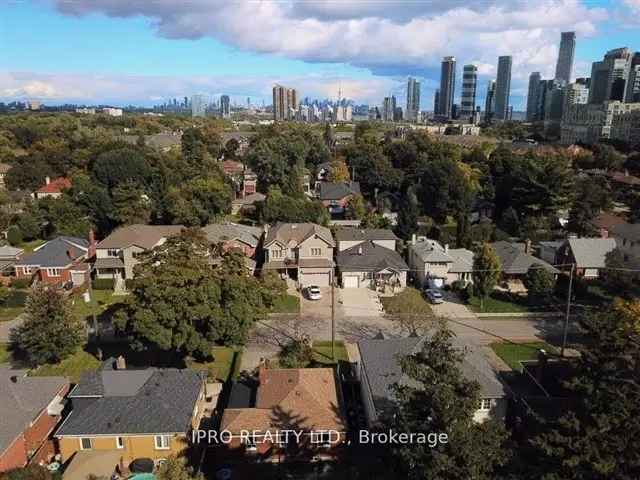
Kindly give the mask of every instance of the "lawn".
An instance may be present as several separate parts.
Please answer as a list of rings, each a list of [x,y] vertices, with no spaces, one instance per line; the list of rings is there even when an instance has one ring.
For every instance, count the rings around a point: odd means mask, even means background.
[[[19,315],[24,312],[24,307],[0,307],[0,322],[8,321],[12,320]]]
[[[431,307],[419,290],[411,287],[407,287],[402,292],[390,297],[380,297],[385,313],[392,315],[407,315],[432,317],[433,313]]]
[[[519,302],[514,301],[507,295],[503,294],[493,293],[492,295],[484,300],[484,309],[481,309],[480,297],[473,297],[469,300],[468,305],[471,310],[477,313],[523,313],[532,310],[529,306],[524,303],[524,299]]]
[[[271,309],[271,313],[300,313],[300,298],[296,296],[284,293],[285,294],[277,299]]]
[[[331,341],[315,341],[312,346],[313,352],[313,357],[312,355],[313,362],[327,366],[331,366],[338,362],[345,361],[343,362],[348,362],[349,360],[346,348],[342,341],[335,341],[335,361],[332,360],[332,345]]]
[[[6,301],[2,307],[0,307],[0,322],[11,320],[23,313],[26,300],[28,293],[27,291],[23,290],[12,289]]]
[[[79,349],[77,353],[57,364],[50,364],[42,365],[29,373],[33,376],[68,376],[72,382],[77,383],[82,373],[86,371],[95,370],[101,367],[101,362],[95,357],[89,353]]]
[[[531,360],[537,359],[538,351],[542,349],[549,353],[556,353],[556,348],[545,342],[514,343],[506,342],[496,342],[490,344],[490,348],[512,369],[517,371],[521,371],[520,361]]]
[[[73,309],[75,313],[83,318],[93,315],[99,315],[102,313],[111,305],[122,301],[124,296],[114,295],[111,290],[97,290],[93,289],[91,292],[91,299],[89,303],[85,303],[81,295],[74,298],[74,302]]]
[[[8,345],[6,344],[0,344],[0,364],[9,362],[11,357],[11,353],[8,350]]]
[[[230,378],[235,378],[238,374],[242,355],[242,351],[228,347],[216,346],[210,351],[214,360],[207,362],[188,361],[187,367],[196,370],[205,370],[210,378],[214,378],[222,382],[226,382]]]

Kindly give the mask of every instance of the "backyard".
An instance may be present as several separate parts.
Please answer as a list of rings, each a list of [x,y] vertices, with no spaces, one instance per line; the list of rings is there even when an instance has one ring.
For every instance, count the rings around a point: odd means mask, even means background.
[[[229,378],[234,378],[238,375],[241,362],[242,351],[228,347],[218,346],[214,346],[211,350],[212,360],[203,362],[192,360],[187,361],[187,366],[192,369],[206,371],[209,378],[214,378],[221,382],[226,382]]]
[[[349,360],[346,348],[342,341],[335,341],[335,362],[332,358],[332,341],[314,341],[312,347],[312,362],[326,366],[331,366],[338,362],[346,362]]]
[[[119,295],[114,295],[111,290],[100,290],[92,289],[90,293],[90,302],[85,302],[81,295],[72,298],[73,309],[76,314],[83,318],[93,315],[99,315],[105,311],[110,306],[124,300],[125,296]]]
[[[520,361],[536,360],[541,349],[545,350],[548,354],[554,354],[558,352],[555,347],[545,342],[539,342],[518,343],[504,342],[496,342],[489,344],[490,348],[513,370],[517,371],[521,371]]]
[[[20,289],[11,289],[7,299],[0,308],[0,322],[11,320],[23,313],[26,300],[28,293],[26,290]]]
[[[100,367],[101,363],[95,356],[83,350],[78,350],[75,354],[56,364],[50,364],[42,365],[36,369],[30,372],[30,376],[68,376],[72,382],[76,383],[84,371],[96,370]]]

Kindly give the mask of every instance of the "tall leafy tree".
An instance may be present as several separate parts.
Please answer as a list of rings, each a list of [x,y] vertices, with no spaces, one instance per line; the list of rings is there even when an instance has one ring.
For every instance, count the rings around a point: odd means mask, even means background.
[[[409,380],[395,385],[393,389],[397,404],[393,418],[387,420],[389,427],[399,432],[426,433],[436,432],[448,434],[448,443],[440,443],[434,448],[424,444],[412,443],[391,447],[398,471],[402,478],[415,479],[454,480],[463,479],[494,479],[497,468],[505,463],[508,457],[505,443],[507,436],[503,426],[493,420],[478,424],[473,419],[480,397],[480,386],[477,382],[468,380],[462,373],[460,365],[464,354],[452,345],[452,333],[442,325],[430,338],[426,339],[421,351],[401,360],[402,372]]]
[[[553,292],[555,287],[555,279],[553,274],[544,268],[532,266],[528,271],[524,282],[528,292],[529,301],[532,303],[549,299]]]
[[[416,233],[418,229],[418,223],[419,210],[418,201],[412,188],[408,188],[403,197],[402,207],[399,211],[397,225],[395,229],[396,234],[401,238],[406,240],[410,239],[412,235]]]
[[[480,249],[475,255],[474,260],[472,276],[473,280],[473,288],[476,295],[480,298],[481,304],[481,309],[484,310],[484,301],[493,291],[501,275],[501,265],[500,260],[493,249],[488,243],[484,243]]]
[[[24,356],[27,362],[33,366],[49,363],[56,363],[70,356],[82,346],[86,339],[86,332],[84,324],[72,311],[69,301],[61,291],[52,288],[36,287],[29,294],[26,305],[24,323],[12,331],[11,342],[13,350]]]
[[[142,185],[146,184],[151,172],[150,168],[144,155],[141,151],[134,147],[124,147],[107,151],[98,155],[93,164],[92,169],[92,175],[99,183],[110,191],[118,185],[127,181],[133,181]]]
[[[581,178],[576,182],[574,199],[569,214],[569,222],[568,226],[569,230],[581,236],[587,236],[594,235],[596,232],[592,222],[600,212],[609,210],[612,206],[612,199],[610,186],[606,178],[602,176],[594,176]]]
[[[113,197],[113,219],[120,224],[126,225],[139,224],[145,224],[149,222],[151,215],[151,205],[149,199],[139,185],[133,182],[126,182],[115,187],[112,193]]]
[[[177,187],[170,188],[168,196],[169,201],[168,208],[172,223],[190,226],[203,226],[214,221],[230,211],[233,194],[230,185],[221,178],[217,176],[207,178],[197,177]]]
[[[550,422],[545,429],[534,441],[538,454],[531,466],[536,478],[548,480],[606,480],[610,479],[629,480],[640,478],[640,302],[617,300],[612,308],[587,317],[582,323],[588,342],[581,349],[581,356],[577,361],[576,376],[567,385],[576,395],[577,399],[571,409],[557,421]]]

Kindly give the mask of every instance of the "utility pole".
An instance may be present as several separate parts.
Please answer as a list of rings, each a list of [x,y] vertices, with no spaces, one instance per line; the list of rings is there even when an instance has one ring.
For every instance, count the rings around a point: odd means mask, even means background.
[[[570,313],[571,306],[572,286],[574,271],[575,267],[575,263],[571,264],[569,281],[568,290],[566,310],[565,322],[564,326],[563,339],[561,350],[561,357],[564,357],[566,346],[568,333]]]
[[[331,351],[332,359],[335,363],[335,309],[334,274],[332,270],[330,275],[331,291]]]

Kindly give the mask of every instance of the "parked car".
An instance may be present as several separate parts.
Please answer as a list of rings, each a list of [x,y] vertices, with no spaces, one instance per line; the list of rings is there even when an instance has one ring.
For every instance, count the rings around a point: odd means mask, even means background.
[[[306,294],[308,299],[311,300],[319,300],[323,297],[322,296],[320,289],[318,286],[312,285],[313,286],[308,286],[306,289]]]
[[[427,289],[426,291],[425,289],[425,294],[430,303],[435,304],[439,304],[443,303],[443,296],[441,292],[435,289]]]

